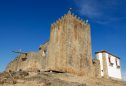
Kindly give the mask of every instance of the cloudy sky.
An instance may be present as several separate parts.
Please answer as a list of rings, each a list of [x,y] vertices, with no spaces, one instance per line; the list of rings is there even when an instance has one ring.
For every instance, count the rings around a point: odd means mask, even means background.
[[[120,57],[121,58],[123,74],[124,78],[126,75],[126,24],[126,8],[125,3],[126,5],[126,0],[0,0],[0,40],[1,38],[0,45],[0,71],[3,71],[6,67],[8,63],[14,59],[14,58],[18,55],[10,51],[22,49],[22,51],[26,52],[33,51],[37,51],[39,46],[40,45],[49,39],[50,29],[50,25],[67,12],[70,7],[75,8],[72,12],[76,15],[80,16],[83,20],[87,20],[88,19],[91,26],[92,38],[92,47],[93,57],[95,57],[94,53],[97,51],[102,50],[106,50]]]

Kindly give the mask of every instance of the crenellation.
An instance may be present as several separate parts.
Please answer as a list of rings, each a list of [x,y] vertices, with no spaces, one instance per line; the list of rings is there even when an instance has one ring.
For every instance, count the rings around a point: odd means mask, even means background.
[[[61,19],[62,21],[64,18],[64,16],[62,16]]]
[[[59,23],[61,22],[61,18],[58,19]]]
[[[77,19],[80,21],[80,17],[78,15]]]
[[[55,24],[51,24],[51,29],[53,29],[54,25]]]
[[[71,11],[69,10],[67,14],[67,15],[71,15]]]
[[[70,14],[74,17],[75,16],[74,13]]]
[[[58,23],[58,19],[56,22],[56,26],[57,26],[59,22]]]
[[[68,16],[65,14],[64,17],[65,18]]]
[[[76,18],[74,19],[77,19],[77,15],[73,16]]]
[[[82,19],[80,20],[82,25],[86,24],[85,23]]]
[[[54,24],[54,27],[56,27],[56,21]]]
[[[88,20],[86,20],[85,23],[88,24]]]

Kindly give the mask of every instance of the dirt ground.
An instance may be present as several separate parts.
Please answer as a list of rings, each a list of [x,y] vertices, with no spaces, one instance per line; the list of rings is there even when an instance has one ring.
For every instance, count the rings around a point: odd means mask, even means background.
[[[71,74],[65,73],[59,73],[47,72],[33,73],[28,74],[30,75],[25,75],[27,74],[23,72],[24,73],[14,73],[16,74],[12,76],[14,77],[15,75],[15,80],[14,78],[15,83],[14,84],[13,79],[10,79],[10,77],[6,78],[6,81],[5,79],[4,83],[1,83],[0,86],[126,86],[126,82],[122,81],[114,80],[110,79],[98,78],[89,78],[82,76],[76,76]],[[0,76],[0,80],[2,80],[4,77]],[[4,76],[6,75],[6,77],[7,77],[7,75],[6,73]]]

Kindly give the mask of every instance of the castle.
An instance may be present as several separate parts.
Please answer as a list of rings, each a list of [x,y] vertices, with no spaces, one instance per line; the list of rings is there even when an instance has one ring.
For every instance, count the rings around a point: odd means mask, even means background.
[[[53,24],[51,26],[50,40],[44,44],[40,46],[39,51],[36,53],[33,52],[22,54],[19,56],[14,60],[7,66],[6,71],[17,71],[22,70],[31,72],[40,71],[48,71],[65,72],[74,74],[78,75],[82,75],[90,77],[103,77],[104,74],[107,79],[109,76],[110,75],[105,72],[103,74],[100,72],[104,70],[102,69],[101,68],[101,63],[102,63],[100,59],[97,59],[93,61],[92,58],[91,40],[90,31],[90,26],[88,23],[88,22],[82,20],[78,17],[74,15],[73,15],[69,10],[67,14],[66,14]],[[105,68],[107,68],[106,64],[105,63]],[[97,55],[100,58],[98,52]],[[107,71],[107,69],[105,70],[103,71]],[[120,72],[121,74],[121,69]]]

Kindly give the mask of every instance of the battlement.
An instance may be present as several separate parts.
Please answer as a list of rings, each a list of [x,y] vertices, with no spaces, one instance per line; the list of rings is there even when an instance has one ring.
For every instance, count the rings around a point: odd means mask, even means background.
[[[76,21],[82,25],[89,25],[87,20],[85,20],[85,21],[80,18],[79,16],[75,15],[72,13],[70,12],[72,11],[68,11],[68,13],[63,16],[57,20],[57,21],[52,24],[51,25],[52,28],[55,27],[61,23],[73,22],[73,24],[75,20]]]

